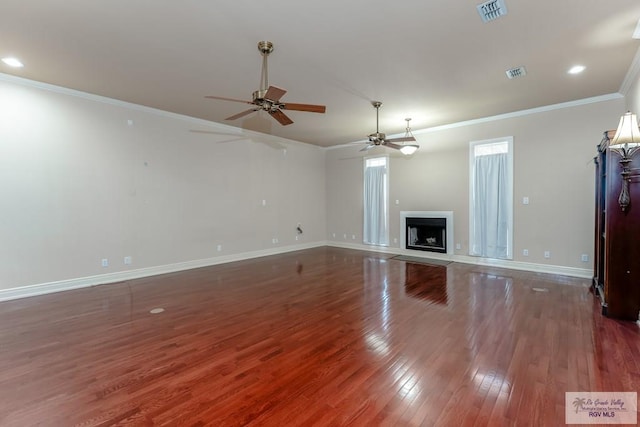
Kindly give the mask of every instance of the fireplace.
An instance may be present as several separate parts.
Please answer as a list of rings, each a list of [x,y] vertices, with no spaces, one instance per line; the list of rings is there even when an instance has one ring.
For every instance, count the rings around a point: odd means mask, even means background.
[[[401,219],[401,249],[426,251],[444,254],[453,254],[453,211],[404,211],[400,213]]]
[[[411,249],[429,251],[443,253],[447,253],[446,240],[446,218],[424,218],[406,217],[406,249]]]

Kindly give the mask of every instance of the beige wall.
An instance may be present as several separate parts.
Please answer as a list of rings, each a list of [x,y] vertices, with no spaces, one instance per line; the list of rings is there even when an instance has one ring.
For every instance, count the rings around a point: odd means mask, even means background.
[[[362,244],[362,161],[358,146],[326,150],[292,141],[245,134],[244,139],[231,141],[237,129],[5,77],[0,80],[0,181],[3,191],[0,200],[0,290],[89,277],[98,284],[102,276],[201,260],[225,259],[261,251],[277,251],[329,242]],[[624,99],[619,99],[444,130],[417,134],[422,149],[413,158],[391,157],[391,242],[400,241],[399,214],[400,210],[454,210],[456,243],[461,245],[458,256],[468,253],[468,141],[514,136],[515,186],[515,259],[521,261],[581,268],[591,268],[579,260],[582,253],[592,254],[593,204],[593,156],[602,131],[614,127],[625,108]],[[206,129],[224,134],[195,134],[189,129]],[[305,233],[296,240],[295,226],[300,222]],[[125,255],[134,258],[132,266],[123,265]],[[523,207],[521,197],[528,196],[532,204]],[[552,252],[550,261],[542,257],[544,249]],[[108,258],[111,266],[103,268],[99,261]],[[525,247],[531,252],[526,259],[521,254]]]
[[[425,210],[454,211],[455,242],[462,246],[455,255],[466,255],[468,251],[468,201],[469,195],[468,148],[471,141],[513,136],[514,140],[514,261],[587,269],[593,264],[581,262],[581,254],[593,255],[593,231],[594,171],[592,161],[603,131],[615,126],[624,108],[624,98],[605,101],[449,129],[417,134],[422,149],[412,158],[390,157],[390,239],[392,247],[398,247],[400,239],[400,211]],[[327,154],[327,239],[340,244],[362,244],[362,198],[363,168],[358,146],[330,149]],[[530,205],[522,205],[523,196],[529,197]],[[551,251],[551,259],[543,258],[544,251]],[[522,256],[522,249],[529,249],[529,257]],[[384,148],[379,153],[388,153]]]
[[[64,90],[43,90],[25,82],[0,79],[0,241],[0,290],[197,260],[210,259],[261,250],[274,250],[325,241],[325,157],[323,149],[296,142],[259,137],[229,142],[234,136],[192,133],[189,129],[208,129],[219,132],[231,132],[232,128],[105,100],[101,101]],[[299,222],[305,233],[297,239],[295,229]],[[125,255],[134,258],[131,266],[123,265]],[[108,258],[111,266],[103,268],[100,261]]]

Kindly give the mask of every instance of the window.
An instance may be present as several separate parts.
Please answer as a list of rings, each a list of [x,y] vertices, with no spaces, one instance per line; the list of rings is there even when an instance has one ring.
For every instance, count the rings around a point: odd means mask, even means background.
[[[470,255],[491,258],[512,259],[513,232],[513,137],[491,140],[470,142],[470,182],[469,251]]]
[[[363,239],[364,243],[375,245],[388,245],[388,157],[365,158],[364,171],[364,224]]]

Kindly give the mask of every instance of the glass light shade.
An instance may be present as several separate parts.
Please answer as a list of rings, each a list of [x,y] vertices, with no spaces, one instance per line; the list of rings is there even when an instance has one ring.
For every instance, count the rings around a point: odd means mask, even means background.
[[[417,145],[405,145],[399,150],[405,155],[411,155],[415,153],[418,150],[419,146]]]
[[[636,115],[630,112],[626,112],[621,118],[614,137],[609,146],[612,149],[628,151],[629,149],[633,150],[640,146],[640,131]]]

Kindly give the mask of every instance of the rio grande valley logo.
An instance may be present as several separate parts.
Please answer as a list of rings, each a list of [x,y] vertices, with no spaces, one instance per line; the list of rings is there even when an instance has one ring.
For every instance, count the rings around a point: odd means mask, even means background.
[[[565,413],[565,422],[568,424],[637,424],[637,392],[567,392],[565,395],[566,408]]]

